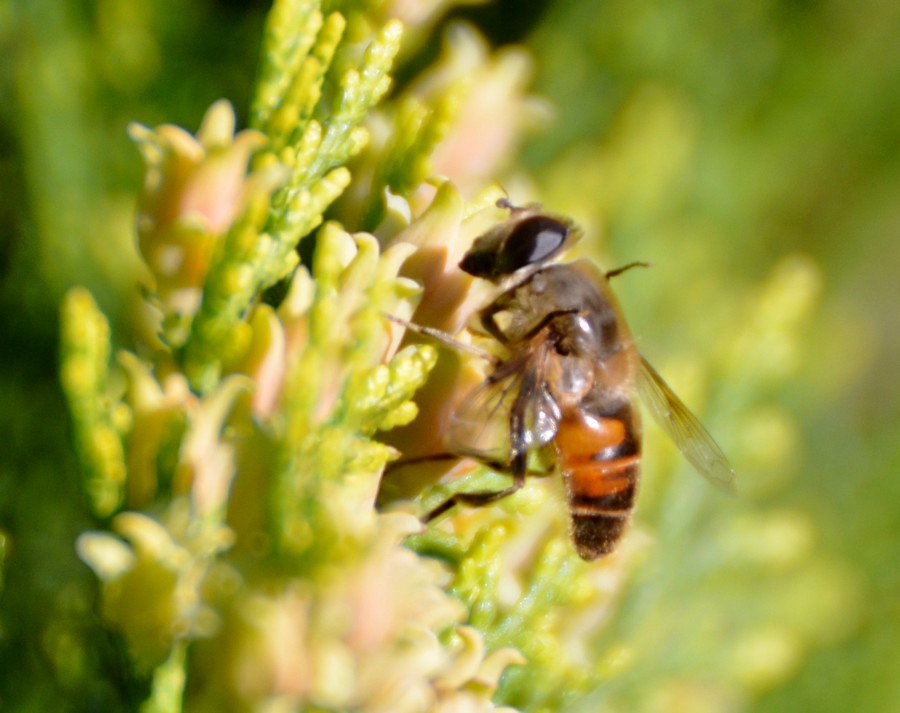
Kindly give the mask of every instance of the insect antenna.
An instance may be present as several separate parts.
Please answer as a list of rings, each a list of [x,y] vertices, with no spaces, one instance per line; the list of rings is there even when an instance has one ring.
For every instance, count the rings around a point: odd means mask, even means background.
[[[605,273],[606,280],[608,280],[625,272],[633,268],[638,267],[648,268],[652,266],[651,263],[642,261],[635,261]]]

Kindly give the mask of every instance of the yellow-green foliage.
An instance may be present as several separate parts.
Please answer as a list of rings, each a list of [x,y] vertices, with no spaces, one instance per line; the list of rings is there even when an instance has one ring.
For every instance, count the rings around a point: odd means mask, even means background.
[[[489,699],[506,664],[521,661],[519,654],[496,645],[488,652],[477,629],[461,627],[467,618],[462,604],[440,588],[442,568],[402,547],[404,538],[422,528],[411,514],[377,514],[374,507],[382,471],[394,452],[373,438],[378,431],[410,423],[418,411],[410,399],[435,363],[434,345],[398,347],[388,315],[409,314],[421,288],[398,273],[417,248],[401,236],[384,249],[372,234],[352,234],[330,221],[312,235],[326,208],[351,181],[346,164],[367,142],[363,120],[389,87],[388,69],[400,43],[400,23],[391,20],[364,42],[346,45],[342,15],[323,16],[315,3],[279,2],[270,14],[253,118],[254,128],[235,134],[234,112],[226,102],[213,104],[195,137],[175,126],[130,128],[147,165],[138,218],[139,246],[150,272],[143,342],[118,353],[119,370],[110,363],[110,327],[86,290],[72,290],[62,309],[62,372],[85,474],[85,491],[96,514],[108,519],[109,528],[79,536],[78,553],[102,581],[99,612],[106,626],[123,636],[135,673],[150,680],[142,710],[254,710],[272,707],[373,711],[493,707]],[[277,309],[259,300],[263,290],[287,279],[287,292]],[[297,243],[305,236],[316,243],[310,265],[298,265]],[[446,219],[442,235],[458,232],[460,216]]]

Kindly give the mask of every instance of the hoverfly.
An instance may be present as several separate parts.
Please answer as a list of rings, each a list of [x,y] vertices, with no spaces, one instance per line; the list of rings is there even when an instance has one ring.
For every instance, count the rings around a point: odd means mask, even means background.
[[[481,506],[504,498],[524,486],[530,454],[537,451],[548,452],[565,481],[575,547],[582,559],[592,560],[612,552],[622,537],[634,507],[641,460],[641,428],[634,396],[638,392],[654,417],[701,476],[730,489],[735,475],[724,453],[702,425],[637,350],[608,280],[640,262],[603,274],[585,259],[559,265],[551,262],[577,239],[579,232],[568,219],[546,213],[536,206],[516,207],[503,198],[497,205],[510,210],[509,218],[478,238],[458,266],[470,275],[496,284],[498,295],[477,313],[476,328],[498,343],[504,356],[491,359],[492,370],[464,399],[451,418],[447,438],[450,454],[438,457],[472,458],[512,477],[512,485],[500,491],[457,493],[426,515],[426,523],[457,504]],[[406,326],[458,348],[473,352],[442,332],[402,322]]]

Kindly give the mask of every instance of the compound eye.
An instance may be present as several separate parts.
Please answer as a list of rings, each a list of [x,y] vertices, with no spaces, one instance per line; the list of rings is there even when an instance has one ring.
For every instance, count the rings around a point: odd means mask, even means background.
[[[524,220],[516,226],[504,242],[498,266],[500,274],[510,274],[523,267],[541,263],[553,257],[562,247],[569,232],[569,227],[555,219],[545,216],[535,216]]]
[[[472,247],[465,255],[459,265],[462,270],[473,276],[488,279],[494,279],[497,265],[497,235],[490,235],[477,239]]]

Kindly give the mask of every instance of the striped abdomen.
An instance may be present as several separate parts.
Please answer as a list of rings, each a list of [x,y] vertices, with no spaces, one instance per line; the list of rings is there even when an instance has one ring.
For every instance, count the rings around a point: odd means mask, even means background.
[[[640,448],[637,417],[631,407],[627,405],[614,416],[594,416],[583,409],[573,408],[564,413],[553,442],[557,455],[558,466],[565,480],[573,525],[572,537],[579,555],[586,560],[593,560],[612,551],[622,536],[634,506],[640,465]]]

